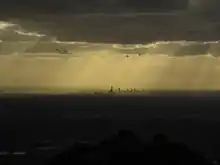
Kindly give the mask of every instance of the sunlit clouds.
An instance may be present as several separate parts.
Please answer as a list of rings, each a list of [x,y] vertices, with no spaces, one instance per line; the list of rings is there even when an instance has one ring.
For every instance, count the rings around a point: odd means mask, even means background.
[[[204,42],[182,41],[160,41],[151,43],[139,44],[132,44],[100,43],[70,41],[70,42],[57,40],[56,36],[46,35],[39,31],[24,30],[21,26],[13,23],[0,22],[0,38],[3,42],[0,42],[0,89],[6,91],[11,91],[24,92],[28,91],[37,92],[78,92],[90,90],[92,91],[101,90],[108,91],[110,87],[125,89],[130,88],[149,90],[207,90],[220,89],[220,59],[219,61],[220,43],[217,41]]]

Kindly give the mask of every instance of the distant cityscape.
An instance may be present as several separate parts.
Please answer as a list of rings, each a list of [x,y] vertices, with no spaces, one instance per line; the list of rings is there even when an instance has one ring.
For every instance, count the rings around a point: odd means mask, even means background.
[[[123,89],[119,88],[115,88],[112,86],[110,86],[110,88],[108,92],[109,93],[132,93],[139,92],[137,93],[143,92],[147,92],[147,90],[143,89],[129,88]]]

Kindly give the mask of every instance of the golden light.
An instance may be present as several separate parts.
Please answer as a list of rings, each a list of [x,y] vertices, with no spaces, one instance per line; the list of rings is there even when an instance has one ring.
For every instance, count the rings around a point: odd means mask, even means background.
[[[152,55],[146,54],[139,56],[135,54],[131,55],[127,58],[117,51],[105,49],[107,50],[86,51],[78,53],[73,53],[69,58],[57,57],[48,58],[44,57],[39,58],[36,54],[25,56],[20,55],[16,56],[9,55],[0,57],[0,85],[1,89],[10,89],[15,88],[22,92],[30,90],[37,92],[41,91],[50,92],[78,92],[88,90],[108,90],[111,84],[113,87],[122,89],[131,88],[150,90],[207,90],[220,89],[220,60],[214,57],[205,55],[201,56],[186,56],[178,57],[162,55]]]

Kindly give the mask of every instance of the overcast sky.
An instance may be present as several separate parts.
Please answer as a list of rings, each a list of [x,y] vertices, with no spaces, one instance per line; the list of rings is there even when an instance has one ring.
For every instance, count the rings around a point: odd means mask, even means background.
[[[17,12],[21,12],[19,11],[25,12],[26,10],[33,11],[45,11],[51,13],[54,11],[59,11],[63,12],[67,11],[78,12],[76,11],[85,12],[101,12],[128,11],[147,12],[153,9],[158,11],[169,10],[176,10],[180,9],[181,10],[188,9],[189,3],[193,7],[207,11],[219,11],[220,4],[220,0],[0,0],[0,11]]]
[[[29,7],[35,9],[39,9],[46,8],[49,10],[54,8],[58,10],[73,10],[73,11],[77,8],[82,8],[86,10],[89,8],[93,8],[95,10],[103,7],[113,9],[111,6],[118,8],[156,8],[160,9],[167,8],[167,9],[174,8],[185,8],[186,6],[186,2],[189,0],[136,0],[1,0],[0,3],[0,7],[3,8],[14,8],[12,9],[23,7]]]

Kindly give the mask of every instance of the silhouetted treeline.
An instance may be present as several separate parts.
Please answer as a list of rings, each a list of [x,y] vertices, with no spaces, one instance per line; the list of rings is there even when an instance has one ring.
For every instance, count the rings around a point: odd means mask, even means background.
[[[108,138],[95,145],[87,143],[78,143],[68,149],[64,152],[58,155],[49,162],[47,163],[50,165],[57,165],[64,164],[62,165],[73,164],[87,164],[106,165],[137,164],[147,164],[156,165],[160,164],[171,165],[193,165],[197,164],[202,165],[207,165],[211,164],[206,158],[199,154],[193,151],[187,146],[181,143],[172,141],[162,134],[157,134],[152,141],[148,142],[143,141],[138,138],[133,132],[125,130],[121,130],[118,134]]]
[[[9,0],[5,2],[0,2],[0,5],[2,9],[11,10],[16,10],[25,9],[34,11],[34,10],[38,11],[51,12],[112,12],[119,11],[117,12],[124,11],[153,11],[151,10],[161,11],[173,9],[182,9],[186,8],[188,1],[189,0],[144,0],[146,1],[140,0],[111,0],[107,1],[99,0],[46,0],[48,1],[42,0],[31,0],[33,1],[25,0]]]

